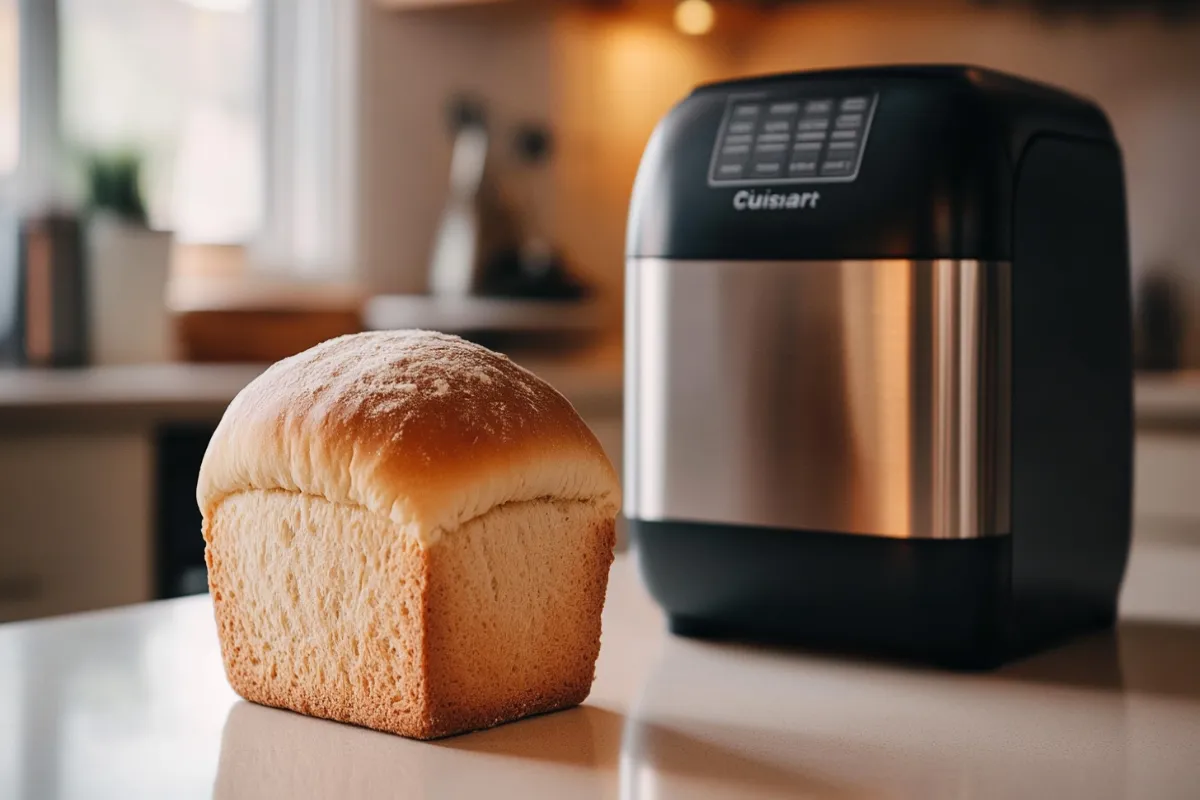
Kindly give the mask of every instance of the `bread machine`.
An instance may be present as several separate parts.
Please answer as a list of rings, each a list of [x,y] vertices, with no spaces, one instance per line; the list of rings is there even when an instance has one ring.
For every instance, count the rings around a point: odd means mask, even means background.
[[[1129,272],[1123,168],[1109,121],[1097,105],[1057,90],[970,66],[853,69],[762,77],[699,87],[665,116],[647,147],[633,193],[627,245],[625,509],[646,583],[678,634],[768,640],[882,653],[955,666],[987,666],[1113,622],[1130,538],[1132,425]]]

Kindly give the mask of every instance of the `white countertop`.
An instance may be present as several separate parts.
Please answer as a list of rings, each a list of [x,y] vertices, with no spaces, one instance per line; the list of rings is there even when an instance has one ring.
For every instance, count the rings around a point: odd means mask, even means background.
[[[0,428],[42,423],[83,422],[104,422],[116,419],[149,422],[216,419],[240,389],[265,369],[265,365],[167,364],[108,366],[61,370],[0,368]],[[607,346],[597,352],[570,358],[531,357],[514,359],[551,383],[578,407],[595,407],[616,413],[621,409],[622,367],[619,347]],[[1200,429],[1200,371],[1138,375],[1135,384],[1136,412],[1140,426]]]
[[[27,424],[96,423],[118,420],[152,423],[179,420],[216,420],[237,393],[264,370],[266,365],[168,363],[122,366],[105,366],[76,369],[32,369],[0,368],[0,427],[20,427]],[[604,352],[578,358],[520,357],[513,359],[552,384],[579,408],[599,407],[619,413],[621,398],[621,365],[619,354]]]
[[[111,407],[132,406],[163,408],[219,405],[223,408],[248,383],[263,371],[263,365],[218,365],[166,363],[137,365],[93,367],[74,369],[0,369],[0,409],[7,411],[26,409],[83,409],[100,410]]]
[[[696,642],[669,637],[628,556],[617,557],[605,612],[603,643],[593,694],[583,707],[432,744],[412,741],[243,703],[225,684],[208,598],[192,598],[41,622],[0,626],[0,798],[336,798],[379,797],[585,798],[760,797],[858,798],[1023,797],[1200,797],[1200,547],[1160,540],[1136,546],[1123,596],[1120,635],[1097,635],[992,674],[958,674],[788,651]]]

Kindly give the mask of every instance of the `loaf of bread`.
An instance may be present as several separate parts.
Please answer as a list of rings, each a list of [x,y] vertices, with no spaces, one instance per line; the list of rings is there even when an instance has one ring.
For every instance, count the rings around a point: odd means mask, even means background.
[[[561,394],[507,358],[453,336],[425,332],[363,333],[334,339],[273,366],[241,392],[227,410],[205,454],[197,488],[211,591],[227,675],[233,688],[247,700],[416,738],[439,738],[581,703],[593,682],[620,493],[615,472],[592,434]]]

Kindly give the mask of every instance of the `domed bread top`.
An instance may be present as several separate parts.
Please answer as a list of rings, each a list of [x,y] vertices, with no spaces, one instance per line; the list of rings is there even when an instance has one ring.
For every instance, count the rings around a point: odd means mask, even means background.
[[[196,498],[207,519],[228,496],[244,491],[274,490],[319,496],[331,502],[360,506],[387,517],[425,546],[500,505],[543,498],[590,502],[617,512],[621,499],[616,473],[595,438],[567,400],[546,383],[500,354],[453,336],[422,331],[368,332],[337,338],[273,365],[238,394],[223,416],[203,459]]]

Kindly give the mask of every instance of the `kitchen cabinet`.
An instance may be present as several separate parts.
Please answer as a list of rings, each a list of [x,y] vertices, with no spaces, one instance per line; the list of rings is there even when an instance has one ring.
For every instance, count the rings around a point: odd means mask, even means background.
[[[1135,454],[1135,510],[1138,516],[1187,522],[1200,526],[1200,432],[1151,430],[1139,432]]]
[[[152,450],[148,439],[135,431],[73,434],[49,432],[6,436],[0,444],[0,622],[127,604],[151,599],[152,555],[151,510]]]
[[[1194,529],[1200,537],[1200,372],[1139,375],[1136,384],[1137,433],[1135,455],[1135,513],[1138,517],[1180,523],[1177,527]]]

